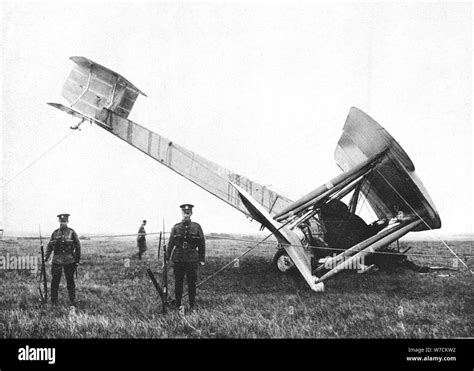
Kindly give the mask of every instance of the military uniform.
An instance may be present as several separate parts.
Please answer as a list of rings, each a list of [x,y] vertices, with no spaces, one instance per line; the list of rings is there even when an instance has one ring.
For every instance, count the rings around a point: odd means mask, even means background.
[[[146,221],[145,219],[139,229],[137,239],[138,254],[138,258],[141,259],[143,253],[147,250],[146,237],[145,238],[146,232],[144,226],[146,225]]]
[[[197,273],[199,262],[204,263],[205,259],[205,238],[201,226],[197,223],[190,221],[183,220],[182,222],[175,224],[171,231],[167,251],[168,259],[171,258],[174,264],[175,286],[176,306],[180,308],[183,289],[184,276],[186,275],[187,279],[190,307],[194,308],[195,303],[196,289]],[[185,204],[181,205],[182,211],[191,211],[193,205]]]
[[[45,259],[47,261],[54,250],[51,272],[52,276],[51,287],[51,300],[53,304],[57,304],[59,285],[63,268],[66,277],[67,287],[71,305],[75,303],[75,288],[74,273],[81,257],[81,246],[76,232],[72,228],[62,227],[54,231],[48,244]],[[60,222],[67,223],[69,214],[60,214],[58,217]]]

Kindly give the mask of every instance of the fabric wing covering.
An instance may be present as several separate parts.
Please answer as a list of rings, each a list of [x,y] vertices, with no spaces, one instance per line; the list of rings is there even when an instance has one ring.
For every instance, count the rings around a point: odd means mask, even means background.
[[[415,231],[440,228],[441,222],[435,207],[427,191],[416,174],[414,165],[406,153],[390,134],[368,115],[353,106],[350,111],[345,123],[342,134],[335,151],[335,161],[343,171],[348,171],[362,162],[389,148],[387,155],[365,181],[363,192],[368,202],[379,218],[394,218],[402,212],[404,216],[415,218],[421,217],[424,222],[419,224]]]

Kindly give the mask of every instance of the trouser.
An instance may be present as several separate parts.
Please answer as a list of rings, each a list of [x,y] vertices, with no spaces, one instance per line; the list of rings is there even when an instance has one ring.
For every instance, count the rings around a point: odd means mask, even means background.
[[[174,262],[175,288],[176,306],[179,307],[181,306],[181,302],[183,291],[183,287],[184,277],[186,274],[188,287],[189,301],[190,307],[193,308],[195,304],[197,275],[198,262]]]
[[[76,265],[74,263],[65,265],[57,264],[53,263],[51,271],[52,276],[51,289],[51,302],[56,305],[58,298],[58,291],[62,273],[63,267],[64,269],[69,297],[71,303],[75,303],[75,287],[74,274]]]
[[[146,241],[140,241],[137,243],[138,247],[138,251],[139,249],[138,256],[140,260],[142,256],[142,255],[147,249]]]

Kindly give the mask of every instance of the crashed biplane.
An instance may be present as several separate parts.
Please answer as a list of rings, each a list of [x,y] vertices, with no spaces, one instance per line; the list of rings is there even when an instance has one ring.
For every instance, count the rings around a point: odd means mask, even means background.
[[[340,271],[396,241],[409,232],[440,228],[441,222],[433,202],[416,174],[414,165],[400,145],[372,118],[357,108],[351,108],[335,151],[335,161],[344,172],[298,200],[294,201],[241,175],[235,173],[128,119],[131,110],[138,96],[145,94],[119,74],[84,57],[70,57],[75,64],[62,90],[62,95],[69,102],[69,106],[56,103],[47,103],[82,120],[74,128],[86,121],[94,123],[171,169],[258,222],[272,232],[279,243],[274,262],[282,272],[296,267],[313,291],[324,291],[324,281]],[[361,200],[368,203],[378,219],[369,225],[355,212]],[[345,203],[342,198],[350,198]],[[338,255],[330,254],[338,250]]]

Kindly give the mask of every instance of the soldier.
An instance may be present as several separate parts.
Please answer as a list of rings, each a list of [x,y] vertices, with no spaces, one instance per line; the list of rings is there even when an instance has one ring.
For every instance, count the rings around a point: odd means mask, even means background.
[[[141,261],[142,254],[147,250],[146,237],[145,225],[147,224],[146,220],[144,220],[139,228],[137,238],[138,256],[138,257]]]
[[[69,214],[59,214],[57,217],[59,218],[60,228],[54,231],[48,244],[45,259],[46,262],[54,250],[51,273],[52,274],[51,289],[51,301],[53,305],[57,304],[59,285],[63,268],[66,277],[67,287],[71,306],[75,306],[75,287],[74,274],[80,261],[81,255],[81,246],[77,235],[75,231],[67,226]]]
[[[174,264],[175,285],[176,307],[180,309],[183,290],[183,285],[184,277],[186,274],[187,279],[190,309],[194,310],[195,304],[197,275],[198,265],[204,265],[205,259],[205,238],[201,226],[197,223],[191,221],[192,209],[194,206],[190,204],[181,205],[183,221],[174,225],[171,231],[167,251],[167,260],[171,258]]]

